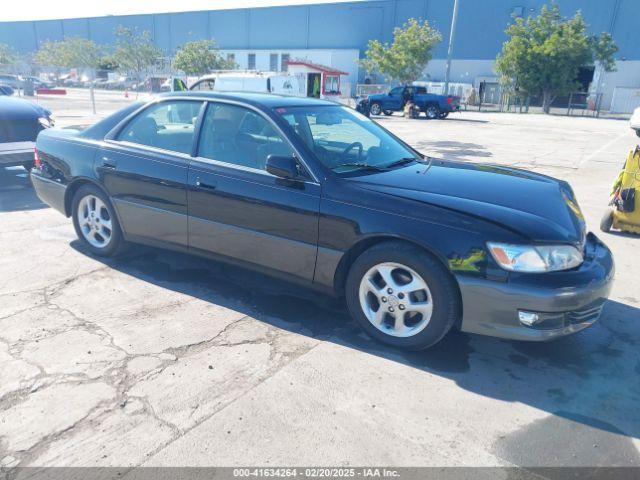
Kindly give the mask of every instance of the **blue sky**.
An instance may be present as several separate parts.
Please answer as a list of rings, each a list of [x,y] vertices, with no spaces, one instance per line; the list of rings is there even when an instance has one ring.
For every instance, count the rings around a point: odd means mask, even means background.
[[[327,3],[343,1],[348,0],[81,0],[31,0],[27,3],[15,2],[7,2],[2,11],[1,21],[37,20],[44,19],[75,18],[94,16],[121,15],[143,13],[155,13],[200,10],[222,9],[271,6],[281,5]]]

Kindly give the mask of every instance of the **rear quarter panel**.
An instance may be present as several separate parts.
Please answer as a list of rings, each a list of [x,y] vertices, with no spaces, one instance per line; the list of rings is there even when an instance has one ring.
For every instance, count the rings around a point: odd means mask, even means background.
[[[37,173],[46,179],[55,181],[63,185],[67,186],[78,178],[86,178],[91,179],[95,177],[93,166],[94,159],[97,151],[98,142],[80,137],[77,130],[52,128],[44,131],[39,134],[36,142],[36,146],[42,165]]]

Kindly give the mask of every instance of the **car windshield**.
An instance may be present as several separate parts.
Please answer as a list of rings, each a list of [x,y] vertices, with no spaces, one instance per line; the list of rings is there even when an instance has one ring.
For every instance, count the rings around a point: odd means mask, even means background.
[[[337,106],[312,106],[280,108],[275,109],[289,124],[297,135],[305,142],[323,164],[337,173],[346,175],[353,172],[385,170],[421,160],[416,153],[396,139],[373,121],[349,108]]]

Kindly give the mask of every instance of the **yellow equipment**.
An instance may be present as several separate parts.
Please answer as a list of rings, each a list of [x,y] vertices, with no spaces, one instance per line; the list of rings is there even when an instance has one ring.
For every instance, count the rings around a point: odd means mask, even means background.
[[[607,232],[613,228],[628,232],[640,233],[640,147],[636,147],[635,150],[631,150],[627,158],[622,170],[614,183],[612,191],[611,208],[609,208],[601,220],[600,227],[602,231]]]

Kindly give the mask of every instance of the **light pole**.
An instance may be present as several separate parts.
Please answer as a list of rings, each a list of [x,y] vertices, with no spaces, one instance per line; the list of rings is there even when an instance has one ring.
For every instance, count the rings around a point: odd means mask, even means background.
[[[453,11],[452,20],[449,38],[447,62],[446,66],[445,83],[444,94],[448,95],[449,91],[450,75],[451,64],[452,60],[455,35],[458,13],[458,8],[459,0],[454,0],[454,4]]]

